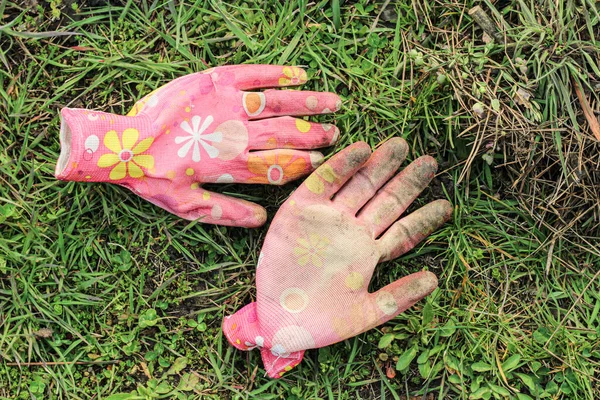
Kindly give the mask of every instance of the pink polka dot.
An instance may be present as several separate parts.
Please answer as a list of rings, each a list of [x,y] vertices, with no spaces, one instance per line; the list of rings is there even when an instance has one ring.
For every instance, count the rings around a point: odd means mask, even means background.
[[[247,314],[247,322],[252,323],[254,323],[258,321],[257,314],[255,308],[256,307],[252,307],[252,308]]]
[[[231,85],[234,83],[235,77],[233,73],[229,72],[221,72],[218,77],[218,81],[220,85]]]
[[[86,161],[88,161],[92,159],[93,157],[93,151],[90,149],[86,149],[84,153],[83,154],[83,159]]]
[[[200,93],[204,95],[209,93],[213,91],[214,89],[214,85],[212,81],[209,77],[205,77],[209,79],[201,79],[199,83],[199,85]]]

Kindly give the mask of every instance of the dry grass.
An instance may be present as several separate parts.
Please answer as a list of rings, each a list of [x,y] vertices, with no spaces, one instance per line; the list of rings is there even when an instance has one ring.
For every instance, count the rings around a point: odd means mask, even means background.
[[[592,3],[575,1],[555,2],[550,0],[534,2],[517,1],[515,5],[505,1],[487,2],[481,7],[495,23],[499,37],[504,37],[504,46],[495,46],[477,23],[465,24],[464,19],[470,19],[467,6],[458,2],[451,6],[444,2],[416,6],[421,23],[426,24],[430,37],[415,37],[413,32],[404,33],[404,48],[417,48],[426,65],[414,78],[425,80],[424,74],[445,75],[461,108],[454,112],[453,121],[459,121],[460,137],[469,140],[470,153],[465,161],[458,183],[469,179],[472,162],[482,156],[496,170],[508,172],[511,194],[519,198],[522,204],[539,223],[554,230],[556,238],[578,239],[597,237],[600,229],[600,142],[596,137],[597,116],[600,112],[598,61],[600,57],[600,44],[593,38],[600,37],[597,9]],[[473,35],[490,44],[482,53],[473,50]],[[578,86],[582,87],[580,100],[574,89]],[[468,113],[474,118],[457,118]],[[448,54],[440,53],[439,49],[446,49]]]

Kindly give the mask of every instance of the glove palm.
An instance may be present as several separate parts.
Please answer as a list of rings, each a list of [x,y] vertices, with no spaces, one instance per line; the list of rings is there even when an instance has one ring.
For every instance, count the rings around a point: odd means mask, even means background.
[[[410,307],[437,288],[437,279],[433,273],[419,272],[405,277],[373,293],[369,293],[368,288],[376,264],[399,256],[412,248],[449,218],[452,210],[450,204],[444,200],[435,201],[397,221],[400,216],[431,180],[437,167],[435,161],[427,156],[417,159],[396,176],[391,178],[406,156],[407,146],[403,139],[392,139],[370,156],[370,148],[364,143],[357,143],[344,150],[316,170],[282,206],[276,215],[266,237],[257,266],[257,300],[224,321],[223,330],[230,342],[239,349],[245,350],[259,345],[267,373],[272,377],[278,377],[301,361],[304,350],[326,346],[354,336],[385,322]]]

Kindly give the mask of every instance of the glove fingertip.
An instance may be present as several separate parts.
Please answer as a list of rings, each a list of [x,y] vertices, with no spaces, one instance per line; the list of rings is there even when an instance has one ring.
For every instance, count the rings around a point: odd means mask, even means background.
[[[438,280],[437,276],[433,273],[429,271],[422,271],[422,275],[421,280],[423,291],[423,297],[430,295],[438,286]]]
[[[252,214],[248,217],[243,226],[249,228],[256,228],[261,226],[265,223],[267,219],[267,215],[266,210],[262,207],[258,205],[252,209]]]

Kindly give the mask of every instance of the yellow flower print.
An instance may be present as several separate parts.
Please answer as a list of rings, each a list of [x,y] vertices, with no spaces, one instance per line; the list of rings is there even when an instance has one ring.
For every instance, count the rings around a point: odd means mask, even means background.
[[[119,180],[125,178],[128,170],[130,178],[140,178],[144,176],[142,168],[151,169],[154,167],[154,159],[152,155],[141,154],[148,150],[155,138],[151,137],[147,138],[136,144],[139,137],[138,129],[128,128],[122,132],[122,141],[119,139],[116,131],[112,130],[106,133],[104,137],[104,145],[113,153],[108,153],[101,156],[97,165],[101,168],[114,167],[111,171],[109,176],[111,180]]]
[[[304,83],[307,81],[307,75],[305,71],[297,67],[284,67],[282,71],[284,76],[279,78],[279,85],[284,86],[292,85],[296,85]]]
[[[297,263],[301,266],[306,266],[309,262],[316,267],[322,267],[324,263],[324,254],[331,241],[327,238],[316,234],[311,234],[306,238],[299,238],[297,241],[298,246],[294,248],[294,254],[297,258]]]
[[[332,167],[327,164],[323,164],[325,165],[320,166],[317,170],[306,179],[304,183],[309,190],[314,193],[318,195],[322,194],[325,190],[325,185],[323,180],[330,184],[334,182],[338,177]]]

